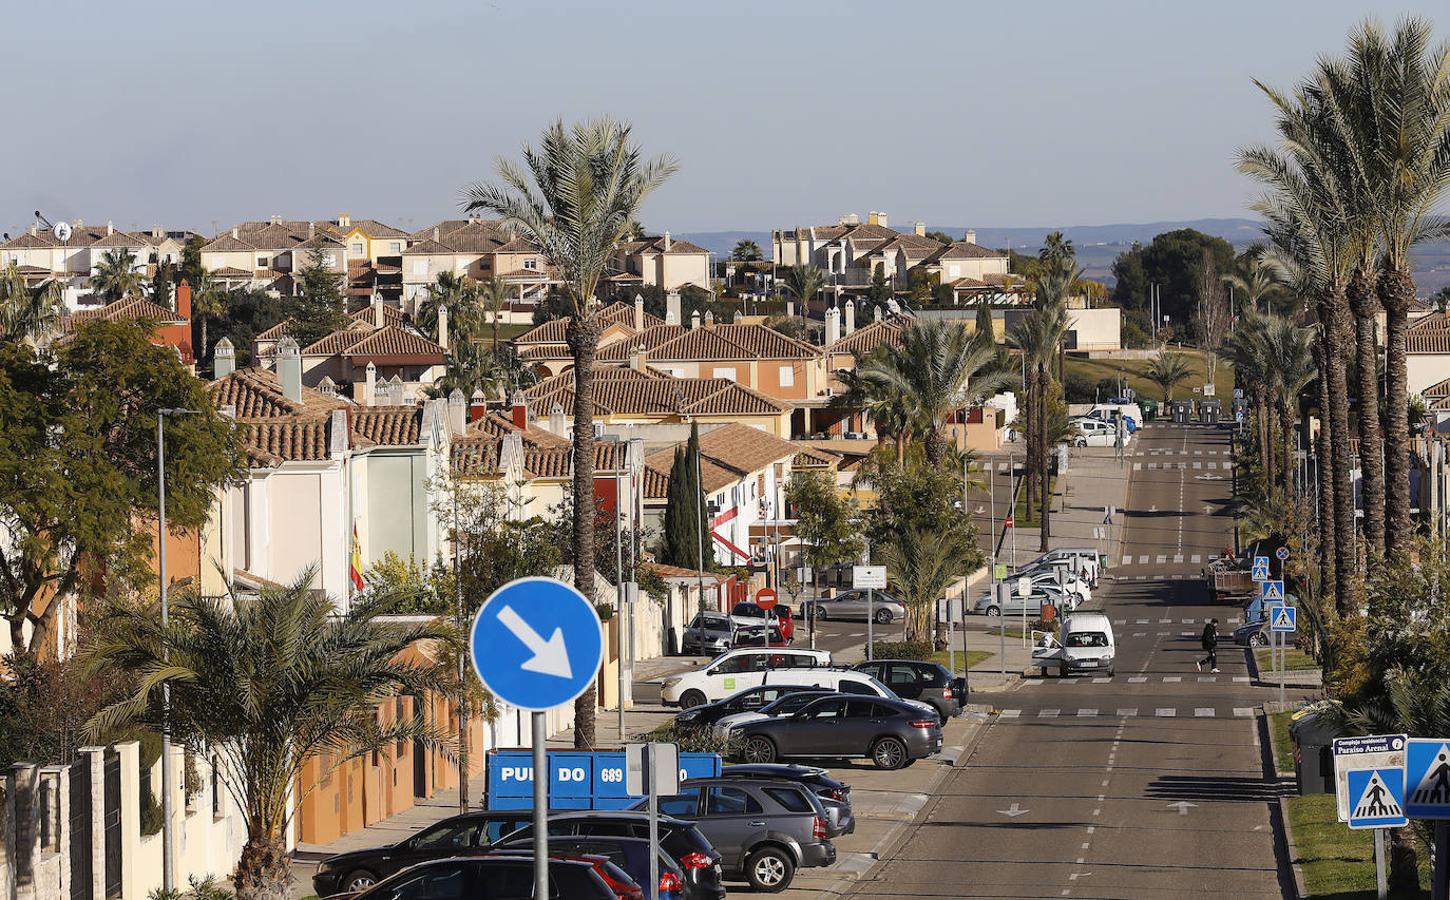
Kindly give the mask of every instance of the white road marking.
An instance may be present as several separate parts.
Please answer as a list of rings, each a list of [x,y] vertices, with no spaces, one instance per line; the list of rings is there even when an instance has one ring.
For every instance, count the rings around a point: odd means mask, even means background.
[[[1149,620],[1145,618],[1146,619],[1139,619],[1135,620],[1135,624],[1144,625],[1148,624]]]
[[[1007,709],[1000,711],[999,718],[1010,719],[1020,718],[1022,710],[1020,709]]]
[[[1106,684],[1111,683],[1113,679],[1110,677],[1095,677],[1091,679],[1091,682],[1095,684]]]
[[[1196,470],[1202,468],[1202,462],[1195,460],[1192,465],[1192,468]]]
[[[1142,463],[1136,461],[1133,465],[1133,470],[1138,471],[1142,470]]]
[[[1039,712],[1039,718],[1055,718],[1060,714],[1060,709],[1054,708],[1052,709],[1044,709]]]
[[[1115,714],[1119,717],[1136,717],[1138,713],[1138,708],[1118,708]]]
[[[1155,712],[1155,716],[1160,717],[1176,717],[1176,709],[1172,708],[1157,708]]]
[[[1199,708],[1195,708],[1194,715],[1196,717],[1215,717],[1215,710],[1211,707],[1201,707]]]
[[[1235,717],[1251,717],[1255,714],[1253,708],[1239,707],[1234,707],[1233,712]]]
[[[1159,554],[1156,558],[1156,563],[1161,565],[1166,563],[1167,559],[1166,555]]]
[[[1199,676],[1196,680],[1200,683],[1216,683],[1218,677],[1214,676]]]
[[[1202,554],[1192,554],[1190,560],[1191,564],[1201,564],[1202,560]]]
[[[1181,624],[1190,625],[1196,624],[1196,619],[1192,618],[1185,618],[1181,620]]]
[[[1148,679],[1144,676],[1132,676],[1128,678],[1128,683],[1145,683]]]
[[[1135,638],[1146,637],[1147,632],[1134,632],[1131,636]]]
[[[1252,679],[1248,676],[1234,676],[1233,679],[1234,683],[1251,683]]]
[[[1163,683],[1178,683],[1182,681],[1182,676],[1163,676]]]
[[[1148,563],[1149,559],[1148,555],[1140,555],[1138,558],[1138,564],[1142,565]]]
[[[1079,709],[1077,712],[1077,716],[1081,718],[1084,717],[1096,717],[1098,714],[1098,710],[1094,708],[1090,709]]]
[[[1132,560],[1134,558],[1130,555],[1124,555],[1122,565],[1126,566],[1128,565],[1132,565]]]
[[[1182,553],[1174,554],[1173,561],[1174,564],[1182,564],[1184,560],[1184,557]]]

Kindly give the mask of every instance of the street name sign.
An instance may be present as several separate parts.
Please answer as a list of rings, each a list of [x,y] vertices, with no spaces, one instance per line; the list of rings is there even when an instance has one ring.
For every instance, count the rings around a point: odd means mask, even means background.
[[[1277,602],[1283,602],[1285,598],[1284,582],[1281,580],[1266,580],[1261,583],[1261,597],[1264,601]]]
[[[1419,819],[1450,819],[1450,739],[1444,738],[1431,739],[1417,738],[1409,740],[1405,769],[1406,781],[1405,812],[1409,817]]]
[[[1333,746],[1338,821],[1349,822],[1352,799],[1356,804],[1361,798],[1358,794],[1351,799],[1348,777],[1351,770],[1383,769],[1405,769],[1407,736],[1403,734],[1339,738],[1334,739]]]
[[[854,589],[885,589],[887,585],[887,574],[885,566],[875,565],[855,565],[852,571]]]
[[[1269,557],[1265,556],[1255,556],[1253,561],[1251,579],[1255,581],[1264,581],[1269,579]]]
[[[488,598],[477,613],[470,634],[470,656],[480,680],[495,696],[518,708],[542,712],[571,702],[594,682],[603,656],[603,629],[596,609],[576,588],[553,578],[529,577],[507,583]]]
[[[1404,809],[1405,769],[1396,767],[1349,769],[1346,774],[1348,791],[1352,802],[1347,825],[1352,829],[1367,829],[1405,826],[1408,822]]]
[[[645,743],[629,743],[624,746],[625,768],[625,791],[632,796],[646,796],[652,790],[657,796],[678,794],[681,775],[678,746],[672,743],[655,743],[655,764],[652,770],[647,761],[650,745]],[[646,769],[651,773],[650,785],[645,783]]]
[[[1271,631],[1293,633],[1297,628],[1297,608],[1281,604],[1268,607]]]

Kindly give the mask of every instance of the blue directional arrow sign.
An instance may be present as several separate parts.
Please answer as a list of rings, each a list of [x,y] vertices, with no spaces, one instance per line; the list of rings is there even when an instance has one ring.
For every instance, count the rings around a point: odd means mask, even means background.
[[[1365,829],[1404,826],[1409,821],[1405,813],[1405,770],[1396,766],[1364,769],[1351,769],[1347,773],[1350,808],[1348,826],[1352,829]]]
[[[1261,598],[1265,601],[1272,601],[1283,602],[1285,598],[1284,583],[1282,580],[1266,580],[1261,583]]]
[[[1297,609],[1291,606],[1283,605],[1269,606],[1270,630],[1276,632],[1294,632],[1297,627]]]
[[[1255,581],[1261,581],[1268,580],[1270,576],[1269,571],[1269,557],[1265,556],[1255,556],[1253,562],[1251,579]]]
[[[551,578],[522,578],[502,586],[484,602],[474,621],[470,636],[470,655],[479,678],[494,695],[515,707],[541,712],[571,702],[593,682],[603,657],[603,630],[595,607],[574,587]]]
[[[1415,738],[1408,741],[1405,765],[1406,787],[1405,814],[1417,819],[1450,819],[1450,738]]]

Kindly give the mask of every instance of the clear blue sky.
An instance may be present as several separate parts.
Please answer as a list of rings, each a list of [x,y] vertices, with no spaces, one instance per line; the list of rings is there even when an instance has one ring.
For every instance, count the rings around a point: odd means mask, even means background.
[[[461,188],[532,138],[548,120],[606,113],[632,121],[645,148],[677,157],[681,173],[649,201],[643,219],[652,229],[762,229],[882,209],[898,222],[985,226],[1090,224],[1241,215],[1253,188],[1231,168],[1235,147],[1270,137],[1268,108],[1249,79],[1287,85],[1307,71],[1318,53],[1339,51],[1348,28],[1367,13],[1440,12],[1440,37],[1450,37],[1444,2],[1396,5],[1338,0],[1094,0],[1037,0],[1031,3],[776,0],[601,2],[526,0],[180,3],[17,4],[5,14],[5,177],[0,184],[0,229],[15,232],[38,206],[52,218],[113,219],[121,228],[158,222],[210,232],[243,218],[328,216],[340,210],[416,228],[455,212]]]

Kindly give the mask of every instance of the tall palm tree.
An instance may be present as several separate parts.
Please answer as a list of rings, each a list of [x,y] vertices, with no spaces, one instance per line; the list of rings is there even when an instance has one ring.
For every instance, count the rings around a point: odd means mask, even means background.
[[[807,317],[810,300],[816,297],[826,285],[827,280],[824,272],[814,266],[807,264],[799,264],[787,268],[783,274],[783,279],[786,289],[796,298],[800,305],[798,313],[803,319]]]
[[[508,284],[496,274],[476,284],[476,297],[482,311],[487,311],[491,332],[490,352],[498,356],[499,350],[499,329],[502,313],[509,300]]]
[[[222,314],[226,310],[227,298],[227,291],[203,270],[194,286],[193,316],[199,328],[200,339],[197,356],[199,360],[206,359],[210,354],[209,333],[209,323],[211,319]]]
[[[1270,317],[1250,311],[1244,317],[1220,351],[1233,366],[1237,385],[1244,389],[1251,402],[1250,412],[1253,418],[1256,450],[1260,463],[1261,494],[1271,494],[1275,482],[1274,447],[1271,434],[1272,408],[1274,404],[1273,388],[1275,381],[1272,373],[1274,365],[1269,344]]]
[[[437,274],[434,282],[427,287],[427,296],[417,307],[413,319],[414,326],[426,337],[433,339],[439,337],[437,330],[440,309],[446,309],[451,324],[455,329],[457,321],[467,314],[466,308],[472,305],[476,298],[476,284],[464,274],[443,270]]]
[[[376,706],[395,697],[447,687],[450,673],[424,653],[408,653],[421,642],[452,642],[455,635],[440,624],[384,623],[379,616],[402,611],[405,597],[364,599],[343,612],[311,585],[315,572],[307,571],[290,585],[264,588],[256,599],[203,597],[189,592],[173,599],[169,623],[164,628],[152,608],[123,609],[101,623],[91,658],[117,667],[135,679],[132,696],[100,710],[87,727],[96,736],[133,723],[160,728],[162,688],[170,692],[169,723],[175,740],[194,752],[220,756],[219,777],[244,815],[248,834],[233,876],[238,898],[285,899],[290,876],[287,842],[299,773],[310,759],[334,767],[397,741],[416,738],[446,746],[442,733],[420,717],[381,726]]]
[[[1265,338],[1269,357],[1272,362],[1272,387],[1280,422],[1279,440],[1281,445],[1279,481],[1285,494],[1292,494],[1294,479],[1293,463],[1295,451],[1300,394],[1316,375],[1313,347],[1314,334],[1312,329],[1298,326],[1282,317],[1271,317]]]
[[[1009,343],[1021,350],[1025,356],[1028,433],[1028,497],[1027,512],[1030,520],[1034,499],[1038,505],[1040,520],[1040,548],[1046,552],[1050,538],[1050,438],[1058,437],[1049,426],[1049,407],[1057,395],[1058,388],[1051,371],[1068,328],[1065,300],[1068,289],[1078,274],[1069,259],[1058,257],[1037,278],[1035,288],[1035,307],[1013,326],[1008,338]]]
[[[1375,288],[1386,313],[1385,416],[1385,546],[1393,552],[1407,548],[1410,536],[1408,392],[1406,337],[1415,296],[1410,255],[1416,244],[1450,235],[1450,222],[1434,214],[1450,187],[1450,42],[1432,46],[1433,24],[1421,17],[1406,17],[1387,35],[1378,24],[1368,20],[1350,34],[1347,60],[1320,62],[1320,100],[1329,112],[1330,125],[1353,176],[1349,186],[1376,234],[1381,255]]]
[[[572,554],[576,586],[587,596],[593,596],[594,588],[594,372],[600,326],[597,316],[599,284],[618,243],[629,233],[645,198],[674,174],[678,166],[667,156],[646,160],[633,140],[630,125],[603,118],[566,127],[560,120],[545,128],[538,147],[525,147],[522,167],[501,158],[497,164],[498,184],[475,183],[464,192],[467,211],[488,211],[502,216],[504,226],[530,239],[559,271],[571,314],[566,334],[574,360],[572,522]],[[576,700],[575,746],[589,749],[595,741],[595,690],[591,687]]]
[[[1160,353],[1152,359],[1145,373],[1146,377],[1163,390],[1165,402],[1171,402],[1174,387],[1192,375],[1192,370],[1184,354],[1170,353],[1165,351]]]
[[[1260,312],[1268,312],[1258,309],[1259,302],[1275,284],[1274,266],[1263,254],[1261,250],[1250,255],[1246,265],[1247,274],[1229,273],[1222,276],[1223,283],[1232,287],[1242,298],[1240,302],[1245,309]],[[1232,314],[1239,315],[1240,311],[1236,309]]]
[[[868,354],[855,353],[854,365],[850,368],[836,371],[836,377],[844,384],[844,391],[831,399],[832,405],[844,409],[861,411],[871,423],[880,445],[889,440],[893,442],[895,460],[899,465],[905,461],[907,445],[912,435],[911,413],[905,395],[883,380],[862,374],[880,365],[885,365],[886,350],[883,344]]]
[[[975,343],[959,323],[937,319],[913,320],[903,331],[899,347],[885,346],[880,354],[867,357],[857,376],[880,395],[896,395],[907,412],[912,433],[921,437],[927,460],[934,465],[940,465],[946,455],[947,437],[945,426],[948,418],[965,407],[974,399],[994,394],[1009,379],[1005,373],[982,374],[995,355],[994,351]]]
[[[1355,265],[1346,289],[1346,296],[1354,321],[1356,392],[1361,474],[1360,496],[1363,509],[1363,537],[1368,557],[1382,555],[1385,551],[1386,496],[1385,491],[1385,459],[1380,418],[1379,351],[1377,337],[1377,319],[1382,306],[1374,289],[1371,244],[1367,241],[1360,245],[1360,257]]]
[[[96,266],[95,272],[90,278],[90,287],[108,303],[127,297],[140,294],[144,285],[142,274],[136,268],[136,257],[129,249],[120,249],[106,251]]]
[[[52,280],[32,289],[13,261],[0,275],[0,333],[6,341],[28,341],[34,344],[42,343],[58,330],[64,311],[62,289],[59,282]]]

